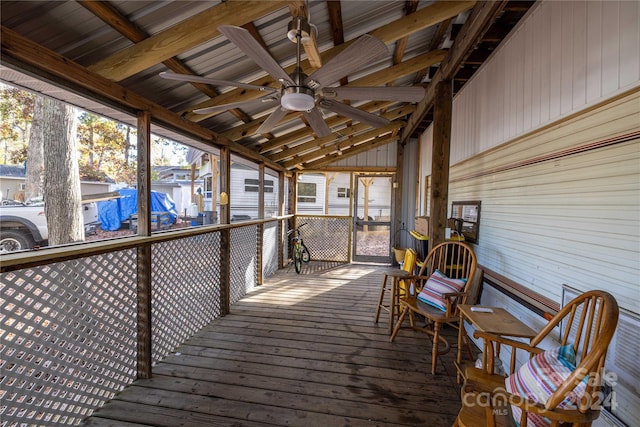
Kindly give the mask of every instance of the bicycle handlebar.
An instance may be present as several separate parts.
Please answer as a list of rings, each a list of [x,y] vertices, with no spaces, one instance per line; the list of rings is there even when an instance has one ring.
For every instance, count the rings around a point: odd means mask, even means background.
[[[301,224],[297,227],[293,229],[288,231],[287,234],[287,235],[291,235],[294,231],[297,231],[299,235],[300,228],[301,228],[309,223],[304,223],[302,224]]]

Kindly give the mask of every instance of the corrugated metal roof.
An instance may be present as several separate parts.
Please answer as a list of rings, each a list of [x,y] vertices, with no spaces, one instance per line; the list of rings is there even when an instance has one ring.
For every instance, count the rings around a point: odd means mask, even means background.
[[[82,1],[4,1],[0,3],[3,26],[38,44],[86,67],[93,65],[135,44],[84,6]],[[157,36],[178,24],[212,8],[231,7],[248,2],[238,1],[121,1],[101,2],[121,15],[115,20],[141,30],[151,36]],[[198,45],[187,48],[175,57],[199,76],[243,82],[253,82],[268,75],[223,35],[218,35]],[[169,70],[165,64],[157,63],[118,82],[127,89],[179,114],[190,110],[211,97],[189,83],[159,78],[158,73]],[[343,0],[339,3],[341,10],[340,22],[344,40],[348,42],[403,18],[411,2],[374,0],[362,1]],[[281,7],[246,24],[249,28],[253,26],[270,54],[283,68],[295,63],[296,45],[288,40],[286,34],[292,11],[284,2]],[[113,109],[71,94],[63,94],[26,75],[2,68],[2,78],[21,86],[63,99],[104,115],[115,114],[114,118],[131,124],[132,118]],[[308,9],[310,24],[317,29],[317,44],[319,51],[323,52],[334,48],[333,35],[329,7],[337,5],[321,0],[302,2]],[[438,47],[438,41],[433,41],[441,22],[437,22],[430,26],[414,31],[408,36],[402,61],[408,60]],[[237,142],[255,148],[275,137],[287,134],[306,126],[299,117],[282,123],[272,129],[272,136],[254,135],[249,131]],[[224,112],[198,122],[199,124],[221,134],[244,124],[239,114]],[[390,68],[396,43],[392,41],[387,44],[389,51],[385,58],[370,63],[348,76],[350,82]],[[264,120],[275,109],[276,103],[251,105],[242,108],[244,120]],[[393,84],[403,86],[415,84],[415,72],[393,79]],[[277,148],[274,153],[308,140],[310,136],[301,136],[299,140]],[[232,87],[215,87],[217,93],[240,92]],[[420,10],[433,5],[434,1],[418,1],[416,7]],[[333,112],[323,111],[325,120],[335,116]],[[333,124],[333,131],[339,131],[345,124]],[[451,34],[452,27],[443,19],[444,25],[449,25],[446,34]],[[351,102],[356,106],[365,102]]]

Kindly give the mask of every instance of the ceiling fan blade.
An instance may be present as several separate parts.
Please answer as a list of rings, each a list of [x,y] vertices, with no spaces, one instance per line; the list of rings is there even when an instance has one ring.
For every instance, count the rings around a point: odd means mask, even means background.
[[[224,35],[257,64],[268,73],[276,80],[292,85],[294,83],[284,70],[251,34],[248,30],[240,27],[224,25],[217,28]]]
[[[258,105],[256,104],[278,101],[278,98],[275,96],[268,96],[266,97],[249,100],[212,106],[193,110],[194,113],[199,114],[208,114],[216,112],[221,111],[229,110],[235,108],[240,108]]]
[[[287,113],[288,111],[280,106],[277,107],[261,125],[256,131],[256,134],[265,134],[270,132],[279,122]]]
[[[418,102],[424,98],[425,94],[424,88],[420,86],[398,87],[357,87],[344,86],[340,87],[332,87],[323,89],[323,95],[325,98],[341,100],[368,100],[391,101],[414,102]]]
[[[322,88],[337,81],[371,62],[386,56],[389,52],[385,44],[377,38],[370,35],[363,35],[324,65],[305,79],[304,84],[309,86],[314,89]]]
[[[233,81],[215,79],[193,75],[182,74],[167,72],[159,73],[160,77],[167,79],[174,80],[208,84],[218,86],[231,86],[233,87],[249,89],[261,91],[277,92],[278,90],[274,88],[249,84]]]
[[[384,127],[391,122],[388,119],[359,109],[346,104],[331,100],[324,99],[319,102],[320,107],[330,110],[338,114],[369,125],[376,128]]]
[[[314,107],[314,108],[307,112],[306,110],[303,114],[318,138],[322,138],[331,134],[331,131],[318,109]]]

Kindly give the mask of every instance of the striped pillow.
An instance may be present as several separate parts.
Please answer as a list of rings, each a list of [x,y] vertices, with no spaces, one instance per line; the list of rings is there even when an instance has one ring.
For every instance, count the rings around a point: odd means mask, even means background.
[[[575,369],[576,357],[572,344],[548,350],[535,356],[526,363],[517,371],[505,379],[505,388],[509,393],[525,397],[531,400],[544,404],[555,391],[569,376]],[[571,409],[576,408],[575,403],[581,398],[585,391],[586,384],[583,380],[574,389],[557,407]],[[550,426],[551,421],[536,414],[528,413],[528,426],[541,427]],[[513,417],[518,425],[522,412],[521,407],[512,406]]]
[[[464,288],[466,283],[466,279],[451,279],[438,270],[436,270],[427,280],[422,290],[417,297],[420,301],[433,306],[443,311],[446,311],[446,301],[442,294],[454,292],[461,292]]]

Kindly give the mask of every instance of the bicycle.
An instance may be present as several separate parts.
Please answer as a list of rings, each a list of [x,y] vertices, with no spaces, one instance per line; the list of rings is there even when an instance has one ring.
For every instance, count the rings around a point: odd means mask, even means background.
[[[288,235],[292,235],[293,259],[295,270],[297,274],[301,274],[302,263],[308,263],[310,260],[310,253],[303,240],[300,236],[300,229],[308,223],[303,223],[294,229],[287,232]]]

